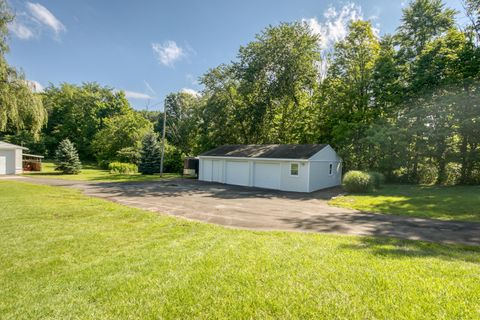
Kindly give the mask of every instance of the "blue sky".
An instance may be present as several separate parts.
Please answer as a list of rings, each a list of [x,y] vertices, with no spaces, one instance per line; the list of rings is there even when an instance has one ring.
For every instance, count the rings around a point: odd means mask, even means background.
[[[162,109],[163,99],[170,92],[182,90],[202,90],[196,80],[211,67],[234,60],[239,47],[254,39],[254,35],[269,25],[300,20],[308,22],[315,31],[323,35],[325,46],[329,46],[345,34],[345,23],[352,18],[370,19],[381,34],[394,32],[399,23],[402,8],[407,1],[366,0],[350,2],[311,0],[263,0],[223,1],[219,0],[189,1],[146,1],[42,0],[10,0],[9,3],[18,17],[11,26],[10,52],[7,58],[10,63],[23,69],[28,80],[38,83],[37,88],[46,87],[50,82],[56,85],[62,82],[77,83],[93,81],[127,92],[127,96],[136,109]],[[460,0],[448,0],[448,6],[461,10]]]

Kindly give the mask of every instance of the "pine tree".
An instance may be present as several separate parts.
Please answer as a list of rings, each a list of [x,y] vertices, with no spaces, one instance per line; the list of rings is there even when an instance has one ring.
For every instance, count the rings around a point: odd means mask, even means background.
[[[147,134],[144,138],[142,142],[141,158],[139,168],[139,172],[143,174],[152,174],[160,172],[160,167],[161,149],[159,144],[157,140],[157,135],[152,132]]]
[[[65,140],[61,141],[56,151],[55,158],[56,165],[55,170],[60,171],[65,174],[79,174],[81,167],[81,163],[76,149],[72,142],[68,139],[63,139]]]

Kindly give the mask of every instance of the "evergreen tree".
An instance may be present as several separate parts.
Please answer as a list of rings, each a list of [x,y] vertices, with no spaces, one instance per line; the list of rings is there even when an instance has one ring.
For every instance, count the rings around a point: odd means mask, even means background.
[[[160,165],[161,151],[160,146],[158,142],[157,135],[152,132],[147,134],[144,138],[142,142],[141,158],[139,168],[139,172],[143,174],[152,174],[160,172]]]
[[[59,145],[55,155],[55,159],[56,165],[55,170],[60,171],[65,174],[79,174],[81,167],[81,163],[76,149],[72,142],[68,139],[64,139]]]

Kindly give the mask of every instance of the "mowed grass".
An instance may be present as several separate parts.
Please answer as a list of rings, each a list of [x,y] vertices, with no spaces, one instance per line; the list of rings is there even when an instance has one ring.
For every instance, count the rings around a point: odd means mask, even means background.
[[[258,232],[228,229],[218,226],[193,222],[127,207],[82,195],[76,190],[0,180],[0,319],[219,319],[266,319],[476,319],[480,318],[480,247],[450,246],[428,243],[381,238],[278,232]]]
[[[176,178],[180,176],[179,174],[171,173],[164,173],[162,178],[159,174],[149,175],[143,175],[138,173],[134,174],[113,174],[94,165],[88,164],[83,164],[81,172],[79,174],[73,175],[63,174],[54,170],[55,166],[54,163],[48,162],[44,162],[42,165],[42,172],[26,172],[25,175],[35,177],[50,178],[70,180],[87,181],[110,182],[131,182],[152,181],[156,180]]]
[[[337,206],[378,213],[402,215],[425,218],[431,218],[445,220],[480,222],[480,186],[454,186],[450,187],[434,186],[404,185],[385,185],[383,188],[367,194],[355,194],[338,197],[329,201],[329,204]]]

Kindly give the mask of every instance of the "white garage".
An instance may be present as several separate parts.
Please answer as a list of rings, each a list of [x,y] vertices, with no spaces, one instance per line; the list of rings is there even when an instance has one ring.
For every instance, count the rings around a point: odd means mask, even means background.
[[[199,155],[199,180],[223,183],[228,184],[298,192],[309,192],[340,185],[342,172],[341,159],[329,145],[323,144],[301,144],[297,145],[230,145],[222,146]]]
[[[6,175],[21,174],[23,171],[22,164],[23,154],[23,150],[27,150],[27,148],[20,146],[0,141],[0,175]]]

